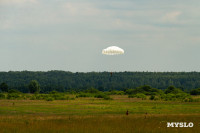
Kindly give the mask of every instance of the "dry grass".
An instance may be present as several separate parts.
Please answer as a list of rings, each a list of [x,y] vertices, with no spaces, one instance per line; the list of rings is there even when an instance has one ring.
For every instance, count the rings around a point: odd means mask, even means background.
[[[35,115],[29,115],[21,116],[8,116],[0,117],[0,127],[1,125],[0,132],[3,133],[14,133],[12,132],[19,133],[53,133],[55,132],[64,133],[118,133],[142,132],[143,133],[154,132],[158,133],[163,132],[161,133],[182,132],[198,132],[200,128],[198,118],[199,120],[199,115],[147,115],[147,117],[144,115],[131,115],[127,116],[123,115],[97,115],[93,116],[89,115],[90,116],[61,116],[53,115],[49,116]],[[196,127],[190,128],[167,128],[166,125],[167,122],[174,122],[177,121],[181,121],[188,122],[192,121]]]
[[[108,101],[99,99],[89,98],[79,98],[75,100],[52,101],[50,102],[41,100],[0,100],[0,133],[124,133],[139,132],[143,133],[154,132],[158,133],[187,132],[199,132],[200,128],[200,120],[199,122],[200,114],[200,103],[163,102],[165,101],[151,101],[147,100],[143,101],[139,99],[130,99],[125,96],[112,96],[115,100]],[[194,122],[194,128],[167,128],[166,126],[167,122]],[[126,109],[129,109],[130,114],[127,116],[125,115]],[[145,114],[147,111],[147,115]]]

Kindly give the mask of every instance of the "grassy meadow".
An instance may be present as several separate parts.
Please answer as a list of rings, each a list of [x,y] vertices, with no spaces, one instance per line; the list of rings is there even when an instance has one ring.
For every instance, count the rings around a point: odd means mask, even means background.
[[[6,99],[0,100],[0,133],[51,133],[55,132],[64,133],[110,133],[114,133],[155,132],[159,133],[162,132],[166,133],[177,132],[198,132],[200,128],[200,102],[191,102],[169,101],[163,101],[159,100],[155,101],[149,100],[143,100],[139,98],[130,98],[126,95],[112,95],[112,100],[105,100],[101,98],[88,97],[86,98],[80,97],[69,100],[56,100],[52,101],[40,100],[8,100]],[[167,128],[167,122],[194,122],[194,128]],[[127,117],[126,113],[127,109],[129,111],[129,115]],[[76,96],[70,95],[71,98]]]

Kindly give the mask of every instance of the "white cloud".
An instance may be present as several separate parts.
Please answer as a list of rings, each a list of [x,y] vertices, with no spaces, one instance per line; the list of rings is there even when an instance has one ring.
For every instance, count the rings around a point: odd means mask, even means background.
[[[99,9],[95,7],[96,6],[90,3],[82,3],[78,2],[80,3],[72,2],[68,2],[66,3],[65,3],[63,7],[65,12],[70,15],[75,16],[79,15],[86,16],[91,16],[96,15],[100,13],[100,10]]]
[[[19,4],[32,3],[36,3],[34,4],[38,3],[38,0],[1,0],[0,3],[0,5],[6,5]]]
[[[125,49],[129,50],[126,55],[127,66],[132,66],[130,67],[121,67],[125,70],[140,70],[145,69],[154,70],[154,67],[132,68],[133,64],[128,64],[131,59],[144,51],[144,57],[136,58],[134,59],[139,62],[142,60],[149,63],[149,58],[154,58],[153,63],[158,65],[159,70],[165,69],[158,63],[163,62],[163,58],[157,58],[158,57],[166,56],[166,60],[171,60],[171,52],[174,56],[176,52],[189,47],[198,47],[200,43],[199,34],[199,9],[197,5],[193,6],[188,6],[188,2],[178,6],[180,3],[173,2],[170,4],[152,4],[154,3],[148,4],[145,2],[121,1],[115,2],[114,0],[108,1],[94,1],[88,0],[84,1],[78,0],[8,0],[0,0],[0,45],[16,56],[19,52],[23,57],[21,64],[27,64],[27,59],[42,56],[38,64],[41,65],[44,63],[54,66],[56,63],[55,69],[60,67],[62,60],[57,60],[61,62],[52,61],[51,57],[54,59],[63,58],[70,65],[69,70],[78,71],[90,70],[90,67],[75,67],[79,65],[74,63],[74,59],[78,60],[77,62],[87,61],[90,66],[96,63],[95,60],[101,60],[101,57],[97,57],[98,50],[105,47],[109,44],[122,46]],[[91,53],[83,53],[81,48],[88,49],[93,49],[94,60],[90,62],[89,58],[92,58]],[[8,55],[3,60],[12,62],[12,60],[17,60],[17,57]],[[7,62],[3,65],[4,70],[11,69]],[[100,67],[93,70],[105,70],[107,67]],[[19,65],[20,66],[12,69],[25,69]],[[29,69],[36,69],[33,64]],[[183,55],[181,60],[185,61],[185,56]],[[26,58],[23,56],[27,54],[31,55]],[[0,57],[4,57],[3,50]],[[79,60],[80,56],[86,59]],[[62,70],[68,69],[65,65]],[[167,66],[165,70],[172,70],[167,68]],[[77,51],[77,53],[71,52],[72,51]],[[38,70],[43,68],[38,68]]]
[[[0,22],[0,29],[6,29],[4,30],[9,29],[13,28],[13,25],[11,21],[7,20],[8,21],[4,21]]]
[[[162,20],[166,22],[176,22],[178,18],[182,13],[183,12],[177,11],[172,11],[174,12],[170,12],[166,14],[162,17]]]

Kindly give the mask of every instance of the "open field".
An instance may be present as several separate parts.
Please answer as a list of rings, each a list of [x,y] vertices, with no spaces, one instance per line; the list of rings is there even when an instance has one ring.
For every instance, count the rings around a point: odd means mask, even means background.
[[[133,98],[129,98],[125,95],[121,96],[112,96],[113,100],[106,100],[94,98],[77,98],[74,100],[57,100],[53,101],[37,100],[0,100],[0,133],[14,132],[19,133],[17,132],[28,133],[26,132],[35,133],[59,132],[68,133],[89,133],[87,132],[96,133],[94,132],[103,133],[111,132],[118,133],[145,132],[165,132],[169,133],[174,132],[192,132],[194,133],[200,130],[200,102],[189,102],[167,101],[156,101],[144,100]],[[167,128],[166,126],[167,122],[194,122],[194,128]],[[125,116],[126,110],[129,110],[129,115]]]

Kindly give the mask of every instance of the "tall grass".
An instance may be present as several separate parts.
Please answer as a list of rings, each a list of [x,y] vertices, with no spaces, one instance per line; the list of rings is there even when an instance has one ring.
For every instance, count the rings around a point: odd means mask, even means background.
[[[147,117],[144,115],[131,115],[127,116],[123,115],[107,115],[91,116],[93,115],[85,116],[63,116],[61,117],[56,115],[50,116],[31,115],[29,116],[10,116],[0,117],[0,132],[5,133],[59,133],[115,133],[147,133],[152,132],[161,133],[186,132],[197,132],[200,130],[199,121],[198,122],[199,116],[197,115],[147,115]],[[173,122],[178,121],[191,122],[195,123],[193,128],[167,128],[166,126],[167,122]]]
[[[140,98],[128,98],[128,96],[120,95],[111,96],[114,100],[104,100],[100,98],[89,97],[80,97],[73,100],[57,100],[53,101],[39,100],[0,100],[0,133],[51,133],[55,132],[64,133],[111,133],[126,133],[137,132],[142,133],[155,132],[159,133],[161,132],[165,133],[178,132],[198,132],[200,127],[199,125],[200,111],[200,106],[199,102],[195,102],[167,101],[161,101],[147,100],[150,98],[143,100]],[[193,128],[167,128],[166,126],[167,122],[191,122],[195,123]],[[126,113],[127,109],[129,111],[129,115],[127,117]],[[68,97],[75,97],[73,95]]]

